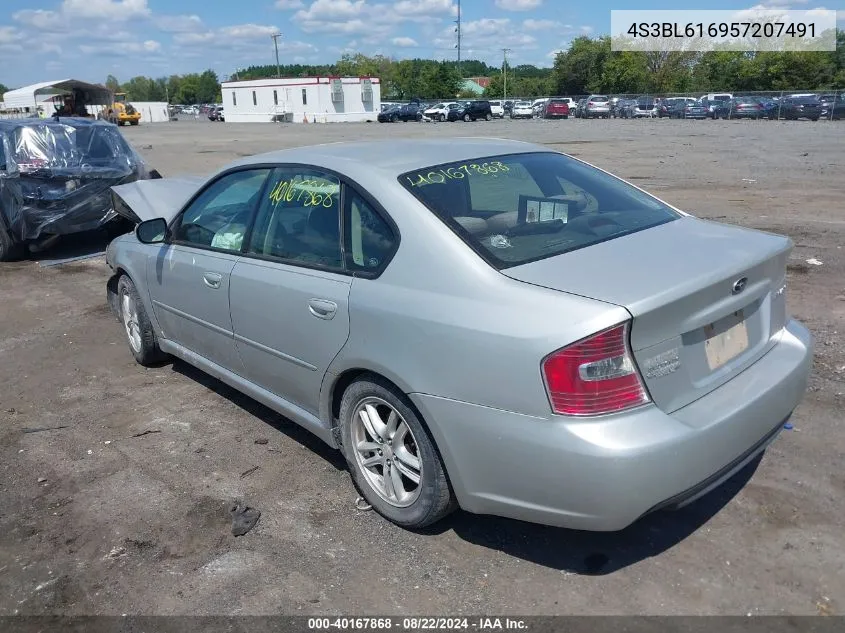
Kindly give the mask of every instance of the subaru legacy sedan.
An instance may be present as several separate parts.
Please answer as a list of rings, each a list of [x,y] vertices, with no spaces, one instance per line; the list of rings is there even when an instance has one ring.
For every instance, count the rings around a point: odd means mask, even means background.
[[[430,525],[456,508],[571,528],[607,531],[620,530],[651,510],[684,505],[713,489],[760,454],[775,437],[804,395],[811,359],[811,335],[786,310],[786,263],[793,244],[786,237],[698,219],[591,165],[535,144],[493,139],[393,140],[383,142],[334,144],[286,150],[243,159],[206,179],[140,181],[113,188],[116,210],[137,223],[135,231],[110,243],[108,297],[123,325],[130,350],[140,364],[161,363],[169,354],[197,367],[288,417],[342,452],[361,495],[385,518],[409,529]]]

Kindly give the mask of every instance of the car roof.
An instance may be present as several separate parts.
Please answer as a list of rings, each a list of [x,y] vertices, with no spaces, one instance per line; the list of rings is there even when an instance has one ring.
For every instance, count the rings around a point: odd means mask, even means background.
[[[299,163],[323,167],[342,173],[357,172],[364,165],[368,170],[377,169],[385,176],[396,176],[409,171],[434,165],[489,156],[519,153],[550,152],[548,148],[530,143],[506,139],[469,137],[444,139],[397,139],[331,143],[287,149],[246,157],[227,166],[224,170],[248,165],[274,163]]]

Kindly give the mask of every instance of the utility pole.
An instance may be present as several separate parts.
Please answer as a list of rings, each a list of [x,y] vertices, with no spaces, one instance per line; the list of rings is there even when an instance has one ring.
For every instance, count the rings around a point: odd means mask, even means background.
[[[456,25],[457,41],[457,70],[462,80],[463,78],[461,71],[461,41],[462,37],[461,26],[461,0],[457,0],[457,20],[455,21]]]
[[[274,43],[277,72],[276,77],[280,79],[280,68],[279,59],[278,42],[278,38],[283,36],[281,33],[276,33],[270,36],[273,40]]]
[[[504,82],[503,93],[503,101],[507,99],[507,54],[513,50],[509,48],[502,48],[504,58],[503,65],[503,78]]]

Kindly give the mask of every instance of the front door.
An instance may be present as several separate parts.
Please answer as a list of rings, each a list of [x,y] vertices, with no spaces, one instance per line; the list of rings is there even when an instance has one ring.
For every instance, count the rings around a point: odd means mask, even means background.
[[[175,220],[172,226],[170,243],[162,246],[157,257],[150,260],[147,274],[153,307],[164,337],[213,362],[237,373],[242,373],[242,365],[235,349],[229,302],[231,272],[239,259],[245,235],[255,213],[260,193],[269,173],[270,169],[248,169],[227,174],[207,186]]]

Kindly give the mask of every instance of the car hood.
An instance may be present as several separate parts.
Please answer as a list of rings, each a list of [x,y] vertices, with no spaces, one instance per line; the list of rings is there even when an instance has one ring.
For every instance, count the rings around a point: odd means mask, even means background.
[[[156,218],[163,218],[169,223],[207,179],[199,176],[189,176],[187,177],[136,181],[131,183],[112,187],[112,195],[115,211],[122,216],[136,223]]]

